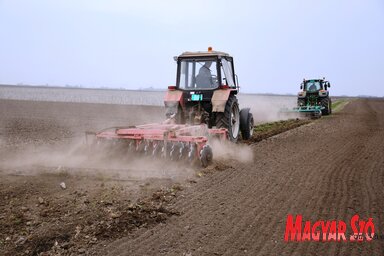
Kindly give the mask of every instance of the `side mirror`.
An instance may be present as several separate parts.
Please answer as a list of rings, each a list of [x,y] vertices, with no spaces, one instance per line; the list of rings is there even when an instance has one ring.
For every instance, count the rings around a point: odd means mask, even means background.
[[[300,89],[303,89],[303,86],[301,84]]]
[[[331,86],[329,82],[327,83],[328,87],[332,87]]]

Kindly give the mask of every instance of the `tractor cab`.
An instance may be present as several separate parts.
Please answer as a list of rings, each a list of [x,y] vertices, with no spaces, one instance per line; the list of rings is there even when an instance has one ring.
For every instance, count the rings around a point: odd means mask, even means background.
[[[329,86],[330,88],[330,84],[329,82],[324,80],[325,79],[318,79],[306,80],[304,79],[302,84],[301,85],[300,89],[303,89],[303,91],[310,92],[317,92],[323,90],[327,90]]]
[[[234,70],[233,58],[228,54],[223,52],[213,51],[210,49],[205,52],[185,52],[174,59],[177,61],[177,71],[176,88],[182,90],[213,90],[225,87],[237,90],[238,88]]]

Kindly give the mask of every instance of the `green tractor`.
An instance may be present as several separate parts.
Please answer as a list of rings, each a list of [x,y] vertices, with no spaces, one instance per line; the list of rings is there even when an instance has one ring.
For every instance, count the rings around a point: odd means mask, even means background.
[[[330,87],[330,83],[324,79],[310,79],[308,80],[304,79],[300,87],[302,91],[298,93],[298,98],[297,102],[298,108],[298,112],[308,113],[315,116],[328,115],[332,113],[332,104],[328,89]]]

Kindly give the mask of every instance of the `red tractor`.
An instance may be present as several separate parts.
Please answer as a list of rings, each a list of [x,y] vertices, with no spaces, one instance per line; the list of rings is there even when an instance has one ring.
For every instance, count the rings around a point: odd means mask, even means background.
[[[169,86],[165,98],[166,114],[167,118],[174,118],[177,124],[187,124],[194,125],[204,123],[210,128],[226,128],[228,131],[228,138],[235,143],[238,140],[240,131],[243,139],[247,140],[252,136],[253,132],[254,120],[249,108],[240,109],[237,97],[239,90],[238,80],[235,74],[233,57],[226,53],[212,50],[212,48],[208,48],[208,51],[190,52],[185,52],[174,58],[177,63],[176,86]]]

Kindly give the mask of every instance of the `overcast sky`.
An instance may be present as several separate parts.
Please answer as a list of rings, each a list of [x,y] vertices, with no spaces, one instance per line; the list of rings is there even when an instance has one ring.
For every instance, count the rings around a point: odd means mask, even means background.
[[[274,1],[230,0],[195,0],[191,1],[169,0],[140,0],[134,1],[124,0],[0,0],[0,84],[65,85],[80,85],[86,87],[123,87],[129,89],[136,89],[149,87],[164,88],[175,83],[175,64],[172,57],[186,51],[206,50],[208,46],[230,53],[235,58],[235,66],[242,92],[267,93],[296,93],[303,78],[326,77],[331,83],[332,95],[365,95],[384,96],[384,0],[278,0]]]

